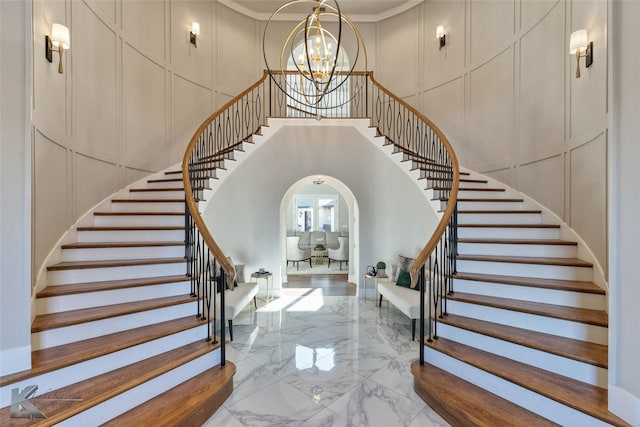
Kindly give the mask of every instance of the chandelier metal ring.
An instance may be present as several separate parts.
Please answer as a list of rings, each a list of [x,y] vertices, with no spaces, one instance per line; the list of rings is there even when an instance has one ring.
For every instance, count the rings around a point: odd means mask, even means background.
[[[361,55],[364,59],[363,72],[367,70],[366,50],[360,32],[354,23],[347,16],[343,15],[336,0],[291,0],[274,11],[265,25],[263,36],[263,54],[266,68],[273,82],[293,103],[312,108],[316,111],[341,107],[357,96],[357,89],[342,97],[328,97],[339,91],[357,69]],[[280,51],[280,71],[274,71],[269,64],[267,52],[267,41],[275,39],[270,31],[272,24],[284,10],[305,3],[313,4],[312,12],[297,23],[285,38]],[[355,40],[352,57],[348,55],[344,46],[343,27],[351,30]],[[329,30],[328,23],[334,31]]]

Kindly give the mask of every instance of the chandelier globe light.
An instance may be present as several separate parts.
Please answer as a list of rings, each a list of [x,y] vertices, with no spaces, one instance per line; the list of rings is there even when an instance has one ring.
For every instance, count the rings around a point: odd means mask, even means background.
[[[266,68],[273,82],[293,103],[312,108],[316,111],[318,119],[321,110],[338,108],[347,103],[358,94],[353,90],[350,96],[337,98],[331,95],[340,89],[359,66],[361,71],[367,71],[367,62],[366,51],[362,37],[357,27],[347,16],[342,13],[337,0],[291,0],[278,8],[270,17],[265,26],[263,37],[263,51]],[[275,70],[270,66],[267,56],[267,41],[277,40],[278,35],[271,24],[289,9],[297,8],[308,3],[312,5],[311,12],[298,22],[294,26],[282,42],[280,53],[279,70]],[[345,41],[351,41],[348,46],[353,46],[353,51],[348,53],[345,48]]]

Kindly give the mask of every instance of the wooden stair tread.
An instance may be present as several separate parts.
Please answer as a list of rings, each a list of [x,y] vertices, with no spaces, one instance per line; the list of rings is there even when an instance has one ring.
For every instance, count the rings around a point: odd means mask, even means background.
[[[94,215],[97,216],[184,216],[184,213],[180,212],[164,212],[150,211],[142,212],[136,211],[138,212],[95,212]]]
[[[451,168],[447,167],[433,168],[435,167],[420,167],[417,169],[427,171],[440,172],[443,170],[451,170]],[[468,172],[461,171],[459,172],[460,176],[470,176],[470,173]]]
[[[527,264],[544,265],[564,266],[581,267],[593,267],[592,263],[580,259],[574,258],[539,257],[500,256],[488,255],[490,256],[480,255],[457,255],[457,260],[488,262],[517,263]]]
[[[114,203],[183,203],[186,201],[183,199],[146,199],[112,199],[111,202]]]
[[[148,183],[152,183],[171,182],[181,182],[183,181],[182,178],[166,178],[164,179],[155,179],[147,180]]]
[[[182,170],[180,169],[181,170],[169,171],[168,171],[163,174],[167,175],[171,175],[180,174],[180,175],[182,174]]]
[[[456,292],[448,296],[449,301],[456,301],[502,309],[543,316],[604,327],[608,327],[608,316],[605,311],[565,306],[496,297],[486,296]]]
[[[625,422],[608,411],[608,393],[606,389],[588,384],[529,365],[517,361],[480,350],[444,338],[440,338],[430,343],[425,341],[425,345],[470,365],[499,377],[577,410],[614,425],[627,426]]]
[[[464,273],[458,272],[453,277],[457,279],[498,283],[520,286],[535,287],[558,290],[580,292],[605,295],[606,291],[593,283],[594,282],[566,280],[533,278],[473,273]]]
[[[209,369],[102,425],[103,427],[116,426],[141,426],[147,424],[152,418],[154,426],[174,426],[179,425],[190,426],[203,425],[233,392],[233,377],[236,371],[235,365],[228,361],[225,367],[217,366]]]
[[[458,191],[469,191],[490,192],[504,192],[507,191],[503,188],[477,188],[463,187],[459,187]],[[439,191],[440,190],[450,190],[450,188],[442,187],[433,187],[433,190]]]
[[[518,263],[541,265],[569,266],[580,267],[593,267],[592,263],[576,258],[541,257],[529,257],[509,256],[487,255],[456,255],[458,260],[489,262]]]
[[[154,187],[152,188],[131,188],[129,191],[133,193],[138,192],[177,192],[184,191],[184,189],[182,188],[174,188],[170,187],[162,188],[158,187]]]
[[[459,182],[464,183],[488,183],[488,181],[486,180],[480,179],[460,178]],[[425,179],[430,180],[435,180],[452,181],[452,178],[444,177],[428,176],[424,176],[426,177],[421,177],[417,179],[420,180]]]
[[[149,278],[128,279],[120,280],[93,282],[73,284],[47,286],[41,291],[37,293],[36,298],[44,298],[85,293],[106,291],[126,288],[148,286],[177,282],[189,281],[191,277],[184,275],[176,275],[172,276],[165,276]]]
[[[438,318],[439,322],[509,342],[545,352],[607,369],[608,365],[608,346],[559,336],[485,321],[452,314]]]
[[[458,214],[538,214],[542,212],[541,210],[517,210],[512,210],[458,210]]]
[[[197,298],[187,295],[173,296],[102,306],[56,313],[45,314],[36,316],[32,324],[31,329],[32,333],[73,325],[116,317],[155,309],[188,303],[196,302]]]
[[[184,230],[184,226],[84,226],[76,228],[79,231],[163,231],[180,230]]]
[[[523,199],[519,198],[457,198],[457,202],[490,202],[488,203],[497,202],[523,202]],[[433,200],[447,201],[450,199],[447,197],[443,197],[439,198],[431,199]]]
[[[459,238],[457,243],[476,243],[499,244],[535,245],[544,245],[567,246],[577,246],[577,242],[558,239],[504,239],[482,238]]]
[[[524,224],[511,224],[507,223],[501,224],[495,224],[491,223],[485,224],[472,224],[458,224],[458,227],[473,228],[540,228],[545,229],[552,228],[559,229],[561,225],[557,224],[538,223]]]
[[[57,401],[55,405],[47,405],[47,418],[39,422],[48,425],[54,425],[70,417],[95,406],[168,372],[218,348],[210,342],[202,340],[172,350],[126,366],[53,391],[48,392],[30,400],[38,407],[38,399],[54,399],[59,396],[64,396],[70,399],[65,401]],[[12,426],[36,425],[31,419],[11,419]],[[0,419],[9,419],[10,406],[0,410]]]
[[[31,356],[32,368],[27,370],[4,376],[0,378],[0,387],[36,376],[109,354],[147,342],[151,341],[206,324],[206,320],[202,320],[196,316],[188,316],[181,318],[170,320],[115,333],[45,349],[33,351]]]
[[[98,268],[124,267],[144,265],[170,264],[173,263],[185,263],[186,259],[182,257],[177,257],[175,258],[159,258],[137,259],[109,260],[83,261],[75,261],[63,262],[47,267],[47,271],[55,271],[81,269]]]
[[[184,242],[180,241],[146,241],[142,242],[77,242],[60,246],[63,249],[85,249],[108,248],[118,248],[141,247],[154,247],[177,246],[184,246]]]
[[[468,427],[475,426],[483,427],[532,426],[555,426],[558,425],[540,416],[441,369],[433,365],[426,363],[420,366],[419,361],[414,361],[411,366],[411,370],[414,377],[414,390],[426,403],[452,425]]]

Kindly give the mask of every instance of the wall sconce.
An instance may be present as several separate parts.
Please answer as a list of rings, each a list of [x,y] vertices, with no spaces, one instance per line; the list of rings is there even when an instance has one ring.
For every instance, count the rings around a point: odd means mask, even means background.
[[[59,54],[59,58],[58,73],[62,74],[63,72],[62,58],[64,50],[68,50],[70,47],[70,41],[69,30],[66,26],[53,22],[51,30],[51,38],[47,34],[45,37],[45,57],[51,64],[53,60],[53,51],[57,51]]]
[[[324,178],[321,176],[316,176],[313,180],[312,182],[317,185],[323,184],[324,182]]]
[[[436,28],[436,36],[439,40],[439,50],[441,50],[446,44],[446,36],[443,25],[438,25]]]
[[[586,28],[571,33],[570,42],[570,55],[576,55],[576,78],[580,78],[580,57],[585,57],[585,65],[587,68],[591,66],[593,62],[593,41],[588,41]]]
[[[197,21],[193,21],[191,25],[190,36],[190,43],[194,45],[197,49],[197,37],[200,33],[200,25]]]

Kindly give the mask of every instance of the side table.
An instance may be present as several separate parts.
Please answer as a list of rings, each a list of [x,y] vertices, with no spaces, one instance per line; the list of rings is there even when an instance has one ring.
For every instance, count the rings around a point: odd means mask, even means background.
[[[367,297],[366,293],[367,281],[368,279],[372,279],[374,283],[374,304],[376,300],[378,295],[378,281],[381,279],[388,279],[388,275],[373,275],[365,274],[364,279],[363,298],[366,302]]]
[[[257,284],[259,279],[265,279],[267,288],[266,303],[270,302],[273,298],[273,274],[269,272],[265,271],[266,272],[255,272],[251,274],[251,280],[256,279]]]

